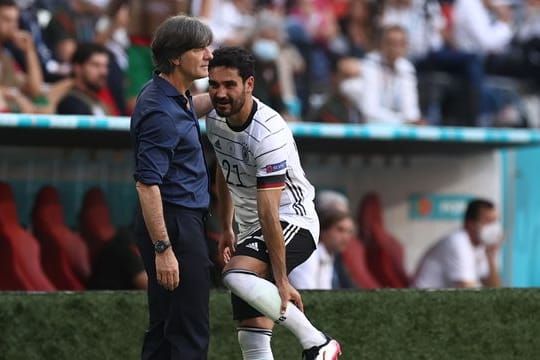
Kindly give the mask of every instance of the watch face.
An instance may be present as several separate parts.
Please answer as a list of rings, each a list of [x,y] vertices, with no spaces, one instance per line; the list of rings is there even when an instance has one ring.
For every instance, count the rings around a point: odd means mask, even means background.
[[[163,241],[157,241],[155,245],[155,251],[159,253],[161,253],[167,249],[168,247],[168,245]]]

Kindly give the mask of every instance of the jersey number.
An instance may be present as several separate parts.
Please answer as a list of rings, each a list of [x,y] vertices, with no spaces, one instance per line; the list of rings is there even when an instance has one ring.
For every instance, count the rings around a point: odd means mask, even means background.
[[[229,184],[237,186],[241,186],[243,187],[244,185],[241,180],[240,175],[239,168],[237,164],[233,164],[231,168],[230,162],[223,158],[222,163],[222,167],[226,172],[226,182]],[[233,179],[231,179],[231,171],[234,179],[235,175],[237,181],[233,182]]]

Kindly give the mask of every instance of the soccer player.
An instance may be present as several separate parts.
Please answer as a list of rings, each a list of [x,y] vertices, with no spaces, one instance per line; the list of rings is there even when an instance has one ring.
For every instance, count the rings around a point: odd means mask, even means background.
[[[224,47],[214,51],[212,59],[209,64],[209,92],[214,108],[207,116],[207,135],[213,145],[219,165],[216,175],[218,199],[219,217],[222,229],[220,248],[227,263],[223,273],[223,282],[232,292],[233,316],[239,322],[238,337],[244,360],[266,360],[273,359],[270,343],[274,322],[288,328],[299,340],[303,348],[303,359],[337,359],[341,353],[340,344],[322,333],[311,324],[304,314],[301,296],[289,283],[287,275],[292,269],[307,259],[315,248],[319,233],[319,223],[313,204],[314,188],[305,177],[292,134],[282,117],[274,110],[252,96],[254,85],[254,58],[247,50],[236,47]],[[238,241],[233,231],[233,213],[239,228]]]

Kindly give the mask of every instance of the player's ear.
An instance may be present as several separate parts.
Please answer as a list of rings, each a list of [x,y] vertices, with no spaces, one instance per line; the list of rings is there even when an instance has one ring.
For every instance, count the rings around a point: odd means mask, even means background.
[[[252,93],[254,88],[254,81],[255,81],[253,76],[250,76],[247,80],[246,78],[246,83],[245,88],[246,92]]]

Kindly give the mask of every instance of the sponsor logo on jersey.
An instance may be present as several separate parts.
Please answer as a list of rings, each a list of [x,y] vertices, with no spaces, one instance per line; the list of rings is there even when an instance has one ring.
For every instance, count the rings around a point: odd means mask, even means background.
[[[266,171],[266,173],[270,173],[282,170],[286,168],[286,160],[283,160],[282,162],[274,164],[268,165],[265,167]]]

